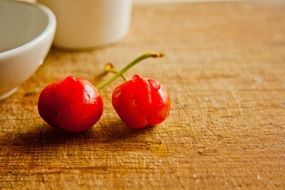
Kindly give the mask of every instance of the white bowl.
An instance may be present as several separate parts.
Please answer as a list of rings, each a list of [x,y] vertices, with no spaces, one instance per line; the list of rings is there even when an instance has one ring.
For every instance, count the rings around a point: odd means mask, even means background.
[[[37,0],[47,6],[55,13],[57,20],[57,29],[54,41],[54,45],[61,48],[72,49],[83,49],[97,47],[115,43],[123,39],[128,32],[129,28],[132,4],[132,0]]]
[[[33,4],[8,0],[1,0],[0,3],[0,74],[0,99],[7,97],[15,91],[17,86],[22,83],[31,76],[42,63],[49,50],[53,40],[56,27],[56,20],[54,14],[45,6],[38,4]]]

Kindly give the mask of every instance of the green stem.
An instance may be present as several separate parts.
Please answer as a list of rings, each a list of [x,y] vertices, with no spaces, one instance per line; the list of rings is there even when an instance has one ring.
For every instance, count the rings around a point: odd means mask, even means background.
[[[113,77],[108,80],[101,82],[97,87],[98,90],[100,90],[102,89],[118,78],[131,68],[135,65],[143,60],[151,57],[154,58],[158,58],[163,56],[163,54],[159,52],[160,53],[145,53],[135,59],[127,65],[122,69],[116,73]]]
[[[112,73],[115,74],[119,72],[114,68],[114,67],[112,63],[107,63],[104,68],[104,72],[108,73]],[[123,73],[121,76],[124,81],[127,81],[126,77],[125,77]]]

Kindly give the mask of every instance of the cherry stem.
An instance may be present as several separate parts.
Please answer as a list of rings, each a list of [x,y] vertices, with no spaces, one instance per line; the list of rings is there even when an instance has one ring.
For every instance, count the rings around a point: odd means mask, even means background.
[[[112,63],[107,63],[104,67],[104,72],[107,73],[111,73],[115,74],[119,72],[114,68],[114,67]],[[121,76],[124,81],[127,81],[126,77],[125,77],[123,73]]]
[[[150,58],[157,58],[165,56],[163,55],[165,54],[159,52],[157,53],[145,53],[141,55],[132,61],[122,69],[116,73],[113,77],[107,80],[100,83],[97,87],[98,90],[100,90],[102,89],[111,83],[115,80],[120,77],[127,71],[135,65],[145,59]]]

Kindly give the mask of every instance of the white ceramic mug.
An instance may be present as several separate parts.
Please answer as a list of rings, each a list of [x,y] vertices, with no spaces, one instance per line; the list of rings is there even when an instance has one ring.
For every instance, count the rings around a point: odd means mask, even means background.
[[[90,48],[114,43],[120,41],[127,33],[129,29],[131,6],[132,4],[131,0],[56,0],[37,0],[47,6],[55,13],[58,22],[54,43],[54,45],[64,48],[73,49]]]

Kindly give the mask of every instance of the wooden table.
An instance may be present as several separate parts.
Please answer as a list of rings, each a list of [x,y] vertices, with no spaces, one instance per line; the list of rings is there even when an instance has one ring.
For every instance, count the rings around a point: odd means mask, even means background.
[[[0,189],[92,189],[96,187],[102,189],[227,189],[237,188],[285,189],[285,13],[285,4],[237,2],[224,3],[214,3],[138,5],[134,6],[132,25],[129,35],[119,44],[87,51],[66,51],[52,48],[43,65],[32,77],[19,88],[17,93],[0,103],[0,162]],[[138,55],[148,50],[153,51],[163,51],[167,57],[157,60],[149,60],[130,71],[128,76],[138,72],[146,76],[157,78],[167,86],[172,98],[172,111],[167,121],[153,129],[141,130],[133,130],[126,128],[112,109],[110,98],[112,90],[120,81],[103,90],[105,109],[103,117],[90,131],[76,136],[62,133],[49,127],[37,114],[37,101],[40,90],[53,80],[61,79],[68,75],[83,77],[97,83],[102,80],[99,76],[105,63],[111,61],[119,68]]]

